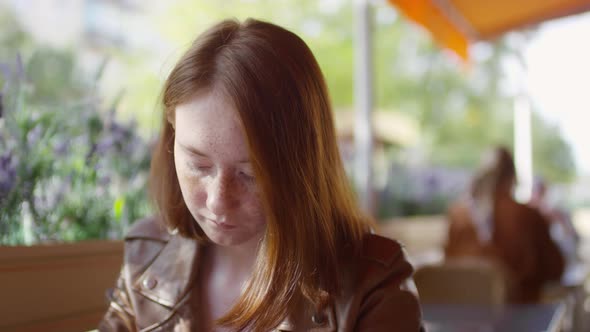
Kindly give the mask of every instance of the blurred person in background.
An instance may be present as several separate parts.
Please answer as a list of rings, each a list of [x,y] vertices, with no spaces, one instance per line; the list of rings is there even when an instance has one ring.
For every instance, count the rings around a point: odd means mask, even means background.
[[[564,270],[564,260],[557,246],[550,237],[549,222],[538,210],[516,202],[513,197],[513,191],[516,180],[515,166],[510,151],[504,147],[496,147],[489,154],[485,155],[481,167],[472,180],[469,192],[450,206],[448,213],[449,227],[445,255],[447,260],[478,257],[487,259],[498,266],[505,273],[507,284],[507,301],[511,303],[531,303],[539,300],[542,287],[546,282],[559,280]]]
[[[163,90],[163,129],[152,159],[151,189],[159,214],[155,217],[138,221],[126,236],[125,261],[117,286],[112,293],[111,305],[99,327],[99,331],[321,331],[420,331],[421,311],[411,276],[413,270],[397,242],[370,233],[370,221],[359,211],[346,177],[338,151],[330,102],[324,78],[314,57],[304,41],[291,32],[272,24],[250,19],[242,23],[230,19],[217,24],[197,38],[169,75]]]
[[[550,224],[550,233],[553,239],[558,245],[562,253],[566,260],[567,264],[575,264],[579,259],[577,252],[580,239],[579,235],[572,221],[570,213],[550,203],[547,197],[548,188],[546,182],[538,176],[533,183],[533,189],[531,198],[529,205],[539,210],[545,217]]]

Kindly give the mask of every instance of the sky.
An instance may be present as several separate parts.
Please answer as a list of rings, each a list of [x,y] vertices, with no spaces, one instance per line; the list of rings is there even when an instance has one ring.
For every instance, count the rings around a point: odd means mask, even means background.
[[[590,176],[590,14],[582,14],[545,23],[540,28],[537,34],[529,44],[525,52],[525,57],[527,65],[526,83],[532,100],[544,117],[553,121],[559,126],[564,137],[571,145],[580,173]]]

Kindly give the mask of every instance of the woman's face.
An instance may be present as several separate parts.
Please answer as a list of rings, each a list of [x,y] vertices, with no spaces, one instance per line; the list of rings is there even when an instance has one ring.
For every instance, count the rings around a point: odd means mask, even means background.
[[[175,165],[182,194],[185,202],[192,215],[211,241],[216,244],[226,246],[233,246],[260,240],[265,229],[265,218],[256,181],[250,161],[246,140],[237,112],[226,99],[219,94],[207,93],[198,96],[186,103],[177,106],[175,114],[175,134],[174,151]]]

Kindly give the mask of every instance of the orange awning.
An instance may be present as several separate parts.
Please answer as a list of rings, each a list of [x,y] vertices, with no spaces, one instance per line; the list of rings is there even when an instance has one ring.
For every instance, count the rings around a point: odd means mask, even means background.
[[[452,50],[464,59],[468,59],[468,45],[478,40],[486,40],[495,38],[509,31],[528,27],[549,20],[580,13],[590,10],[590,0],[388,0],[409,18],[426,28],[433,35],[434,39],[444,47]]]

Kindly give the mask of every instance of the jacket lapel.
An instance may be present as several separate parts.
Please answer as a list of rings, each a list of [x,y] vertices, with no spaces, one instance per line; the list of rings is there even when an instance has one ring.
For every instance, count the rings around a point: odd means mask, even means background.
[[[154,322],[165,321],[181,305],[186,294],[190,291],[193,278],[194,265],[198,263],[200,250],[197,241],[176,235],[171,237],[169,241],[152,263],[133,284],[133,290],[148,299],[171,310],[166,313],[161,317],[150,317]],[[311,302],[305,304],[301,310],[286,317],[277,327],[274,331],[300,331],[321,332],[336,331],[337,327],[334,308],[332,304],[328,305],[318,312]]]
[[[335,317],[335,310],[332,304],[325,306],[322,310],[316,311],[312,303],[307,303],[299,312],[287,316],[277,327],[274,331],[298,331],[321,332],[329,332],[338,330]]]
[[[174,308],[180,301],[189,289],[194,264],[197,258],[197,253],[198,245],[196,240],[184,238],[179,235],[173,236],[154,261],[137,280],[134,285],[134,290],[153,301],[170,308]]]

